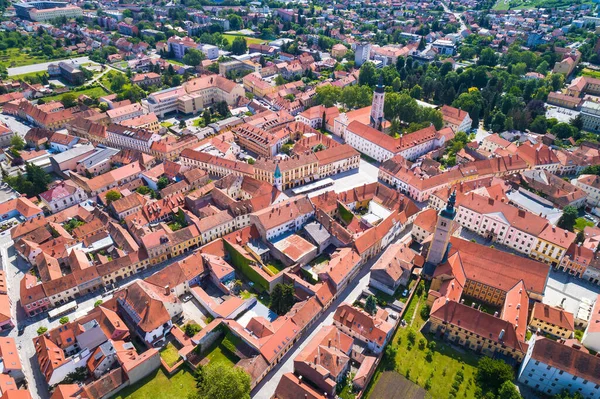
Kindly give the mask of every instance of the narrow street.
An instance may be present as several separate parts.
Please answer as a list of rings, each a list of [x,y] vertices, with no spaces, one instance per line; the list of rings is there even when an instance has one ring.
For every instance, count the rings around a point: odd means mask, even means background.
[[[368,286],[370,275],[370,270],[373,265],[379,258],[383,252],[383,249],[379,255],[373,258],[364,265],[357,276],[351,281],[338,297],[330,306],[314,323],[305,334],[287,353],[278,364],[262,382],[255,387],[252,393],[252,398],[257,399],[269,399],[273,396],[283,374],[293,372],[293,360],[315,336],[321,327],[333,324],[333,316],[338,306],[345,302],[352,304]],[[411,235],[412,224],[409,224],[404,230],[395,242],[403,241]]]

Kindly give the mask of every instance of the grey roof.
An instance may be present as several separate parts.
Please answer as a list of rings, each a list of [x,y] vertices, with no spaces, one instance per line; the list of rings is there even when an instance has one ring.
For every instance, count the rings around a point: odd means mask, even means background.
[[[88,168],[97,164],[105,160],[110,158],[119,152],[119,150],[114,148],[107,147],[105,148],[97,147],[95,152],[81,160],[79,162],[84,164],[84,166]]]
[[[304,229],[308,235],[313,241],[319,245],[325,242],[330,238],[330,234],[327,230],[322,224],[315,221],[308,224],[304,226]]]
[[[80,146],[76,146],[71,149],[55,155],[51,157],[56,163],[61,163],[69,160],[73,158],[94,150],[94,145],[82,145]]]

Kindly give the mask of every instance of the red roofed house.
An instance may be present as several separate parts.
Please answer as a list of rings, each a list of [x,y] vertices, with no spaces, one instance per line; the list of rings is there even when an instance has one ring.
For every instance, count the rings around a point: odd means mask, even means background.
[[[403,243],[396,243],[390,245],[371,268],[371,272],[369,285],[383,292],[393,296],[400,285],[407,286],[413,267],[413,261],[416,255],[414,252]]]
[[[294,373],[301,376],[309,381],[330,397],[335,397],[336,388],[337,384],[341,382],[350,368],[351,360],[351,354],[354,341],[351,337],[341,331],[332,325],[322,327],[319,331],[308,343],[294,360]]]
[[[69,180],[67,180],[56,185],[45,192],[41,193],[40,196],[41,200],[52,213],[58,212],[71,206],[76,205],[88,199],[86,192],[81,187]]]
[[[573,336],[575,327],[573,314],[564,310],[564,309],[536,302],[534,305],[529,324],[529,326],[537,330],[553,336],[557,338],[569,339]]]
[[[450,127],[455,133],[462,132],[468,133],[471,130],[472,120],[470,117],[468,112],[446,105],[441,108],[443,119],[444,127]]]
[[[367,345],[369,349],[375,353],[380,353],[385,345],[391,337],[393,330],[393,325],[385,320],[380,319],[376,316],[372,316],[363,310],[352,306],[347,303],[343,303],[337,309],[334,315],[334,325],[348,335],[361,341]]]

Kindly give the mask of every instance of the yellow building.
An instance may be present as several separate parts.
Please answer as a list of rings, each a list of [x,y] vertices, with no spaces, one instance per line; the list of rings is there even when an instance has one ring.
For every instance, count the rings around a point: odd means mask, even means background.
[[[560,263],[567,250],[576,238],[576,234],[554,226],[548,225],[538,237],[536,242],[530,254],[531,257],[557,268]]]
[[[454,301],[449,301],[431,313],[428,325],[430,332],[439,334],[452,343],[463,346],[480,354],[492,357],[498,354],[513,358],[516,362],[521,362],[525,355],[524,343],[519,340],[514,326],[510,322]]]
[[[532,312],[529,327],[535,330],[540,330],[547,334],[551,335],[557,338],[561,338],[568,339],[572,337],[574,333],[574,317],[572,313],[567,312],[563,309],[536,302]]]

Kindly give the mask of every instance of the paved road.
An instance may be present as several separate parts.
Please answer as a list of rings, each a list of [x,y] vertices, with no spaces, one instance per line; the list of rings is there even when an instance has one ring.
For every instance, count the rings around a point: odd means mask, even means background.
[[[10,129],[22,137],[24,137],[27,132],[32,128],[26,125],[15,117],[11,115],[0,115],[0,121],[8,125]]]
[[[308,335],[305,334],[287,353],[280,362],[260,384],[255,387],[252,393],[252,398],[257,399],[269,399],[273,396],[283,374],[293,372],[293,360],[315,336],[321,327],[333,324],[333,316],[339,305],[344,302],[353,303],[360,295],[363,290],[367,288],[370,276],[370,269],[379,257],[372,258],[372,259],[365,264],[359,273],[348,285],[331,305],[310,328]],[[401,233],[400,237],[396,242],[405,240],[410,234],[412,227],[412,223]]]
[[[459,32],[460,33],[465,30],[467,30],[467,26],[466,25],[463,21],[461,17],[462,17],[462,12],[452,12],[445,3],[446,2],[441,2],[442,5],[444,9],[447,13],[452,13],[459,22],[461,24],[461,28]]]
[[[7,68],[8,76],[12,76],[30,73],[34,72],[38,72],[47,71],[48,65],[53,63],[57,63],[63,61],[68,62],[72,62],[76,64],[82,64],[91,62],[88,56],[83,56],[85,57],[71,58],[73,59],[56,60],[48,62],[29,65],[25,66],[17,67]]]

